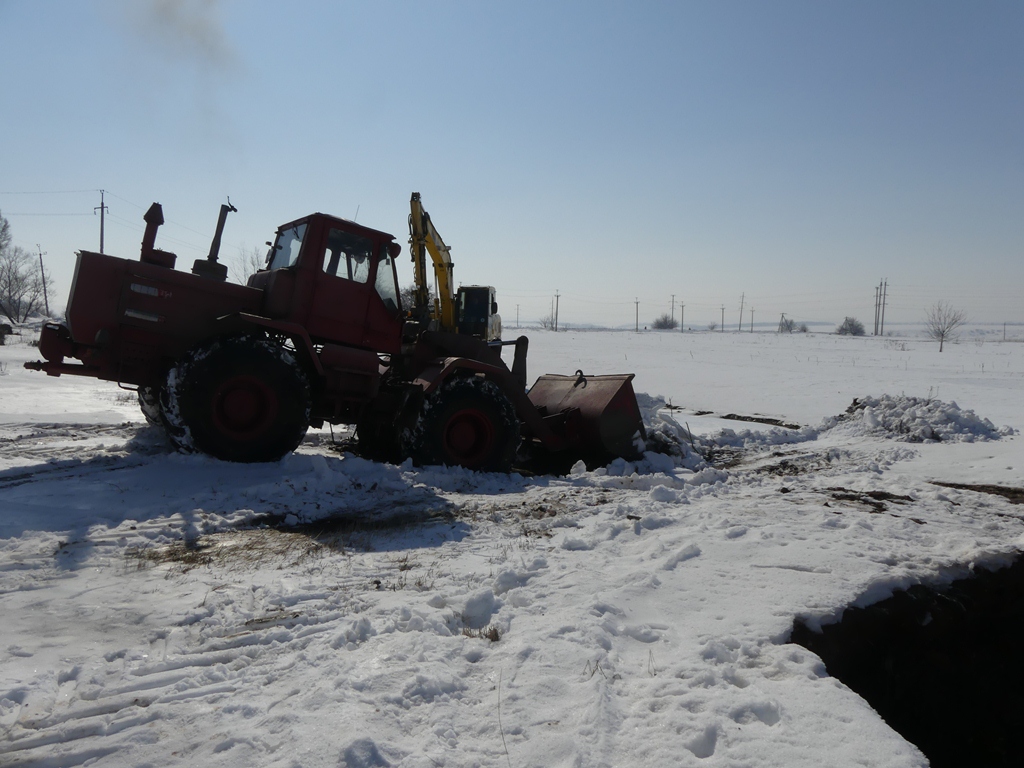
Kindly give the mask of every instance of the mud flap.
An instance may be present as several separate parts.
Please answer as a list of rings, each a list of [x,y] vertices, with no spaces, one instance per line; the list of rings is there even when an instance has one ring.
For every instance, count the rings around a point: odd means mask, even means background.
[[[543,446],[564,455],[582,459],[591,467],[619,457],[631,460],[640,458],[644,449],[645,429],[632,385],[634,374],[588,376],[578,371],[574,376],[548,374],[540,377],[528,392],[528,397],[557,438],[560,446]]]

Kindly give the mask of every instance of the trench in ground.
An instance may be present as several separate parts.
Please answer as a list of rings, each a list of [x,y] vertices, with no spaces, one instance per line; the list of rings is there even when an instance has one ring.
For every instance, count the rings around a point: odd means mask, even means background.
[[[1021,765],[1020,725],[1024,720],[1024,560],[1021,556],[1011,566],[994,572],[978,570],[972,576],[940,589],[918,585],[866,608],[847,608],[841,621],[815,633],[799,621],[794,624],[792,640],[820,656],[831,674],[865,699],[893,729],[920,748],[934,768],[1016,768]]]

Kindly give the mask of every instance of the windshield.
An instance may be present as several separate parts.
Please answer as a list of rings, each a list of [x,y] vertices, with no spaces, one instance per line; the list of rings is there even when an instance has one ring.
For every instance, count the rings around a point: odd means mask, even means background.
[[[268,269],[272,270],[290,267],[297,263],[303,238],[307,227],[306,222],[283,230],[278,233],[275,243],[268,255]]]

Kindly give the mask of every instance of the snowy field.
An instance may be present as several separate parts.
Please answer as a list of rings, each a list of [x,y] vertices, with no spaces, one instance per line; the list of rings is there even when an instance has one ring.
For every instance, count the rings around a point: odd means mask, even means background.
[[[649,453],[644,461],[559,478],[510,476],[373,464],[343,452],[328,430],[312,431],[298,452],[276,464],[243,466],[172,453],[159,432],[144,425],[132,394],[109,384],[24,371],[37,351],[15,336],[0,353],[0,764],[11,766],[442,766],[759,766],[918,766],[927,761],[806,650],[787,641],[795,618],[824,623],[915,583],[942,584],[981,567],[1006,565],[1024,545],[1024,508],[995,495],[938,486],[932,481],[1024,486],[1024,344],[976,340],[938,347],[923,340],[733,333],[533,332],[529,373],[632,373],[654,432],[685,436],[682,456]],[[729,415],[777,419],[800,429],[724,419]]]

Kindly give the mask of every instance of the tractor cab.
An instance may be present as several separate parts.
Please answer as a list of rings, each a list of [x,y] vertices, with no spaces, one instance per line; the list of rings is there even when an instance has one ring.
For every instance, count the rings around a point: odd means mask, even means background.
[[[455,298],[457,333],[474,336],[485,341],[495,341],[501,339],[501,320],[499,316],[494,286],[460,286]]]
[[[280,227],[268,253],[266,269],[251,276],[247,285],[263,289],[263,312],[267,317],[304,325],[315,343],[341,344],[388,353],[398,352],[401,343],[402,317],[395,260],[402,248],[391,235],[336,217],[316,213]]]

